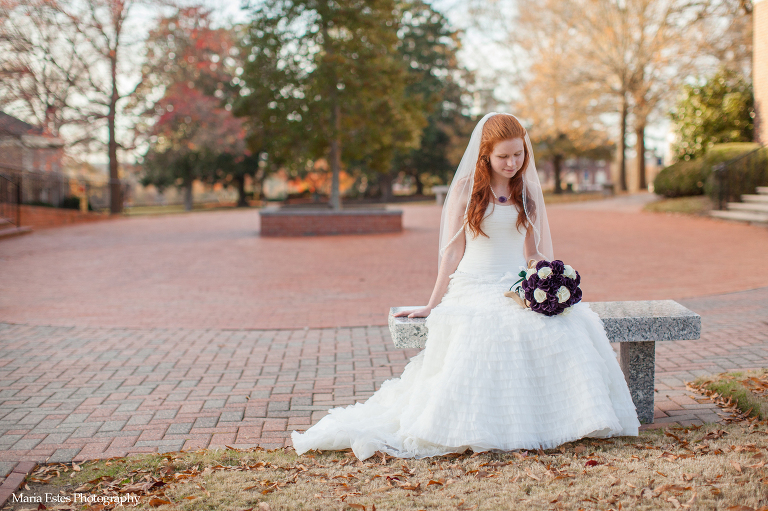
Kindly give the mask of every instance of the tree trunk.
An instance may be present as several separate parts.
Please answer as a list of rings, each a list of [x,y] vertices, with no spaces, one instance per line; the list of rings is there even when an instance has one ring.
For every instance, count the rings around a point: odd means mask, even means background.
[[[561,168],[563,157],[561,154],[555,154],[553,158],[554,180],[555,180],[554,191],[555,194],[562,194],[561,181]]]
[[[332,131],[330,149],[330,164],[332,175],[330,202],[331,207],[335,210],[341,210],[340,189],[339,177],[341,166],[341,125],[340,118],[341,116],[336,77],[333,72],[329,93],[329,97],[331,101],[330,126]],[[323,36],[323,46],[328,56],[332,61],[334,57],[334,49],[330,37],[327,25],[324,22],[322,26]]]
[[[626,92],[622,92],[621,115],[620,124],[621,128],[620,132],[619,149],[619,186],[621,191],[627,191],[626,166],[626,159],[625,155],[626,147],[626,134],[628,110],[628,104]]]
[[[185,211],[191,211],[193,208],[193,181],[188,181],[184,187],[184,207]]]
[[[645,153],[644,133],[645,127],[644,122],[642,124],[636,127],[636,135],[637,141],[636,145],[637,159],[637,168],[639,179],[639,187],[640,191],[647,191],[648,188],[646,176]]]
[[[112,89],[109,107],[109,112],[107,118],[109,139],[108,144],[109,171],[110,179],[110,210],[111,214],[120,214],[122,211],[122,200],[121,185],[118,172],[117,147],[116,134],[116,105],[119,98],[117,87],[117,60],[116,55],[110,59],[111,69],[111,83]]]
[[[245,185],[245,175],[240,175],[235,178],[238,192],[238,196],[237,207],[248,207],[249,204],[246,198]]]
[[[391,202],[393,197],[392,190],[393,177],[390,172],[386,172],[381,174],[379,180],[381,192],[382,201],[386,203]]]
[[[414,178],[416,186],[416,194],[419,195],[423,195],[424,187],[423,183],[420,178],[419,172],[417,171],[412,174]]]
[[[335,135],[331,142],[330,153],[330,163],[332,175],[330,202],[331,207],[335,210],[341,210],[340,189],[341,148],[339,131],[340,125],[340,109],[337,103],[333,109],[333,120]]]

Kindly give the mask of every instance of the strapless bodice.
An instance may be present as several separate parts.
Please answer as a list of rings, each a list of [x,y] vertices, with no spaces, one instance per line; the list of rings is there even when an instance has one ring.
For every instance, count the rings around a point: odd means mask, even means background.
[[[479,234],[476,238],[465,226],[466,249],[456,271],[480,275],[503,274],[508,272],[519,273],[519,266],[525,266],[524,246],[525,238],[525,231],[519,232],[515,226],[519,210],[513,205],[509,206],[501,206],[489,203],[486,215],[482,222],[481,227],[488,237]]]

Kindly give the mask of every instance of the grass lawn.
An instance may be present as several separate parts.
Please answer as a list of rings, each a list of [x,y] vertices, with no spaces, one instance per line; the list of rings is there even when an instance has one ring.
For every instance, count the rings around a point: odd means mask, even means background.
[[[677,213],[693,215],[708,215],[713,208],[712,202],[708,196],[695,196],[691,197],[681,197],[677,198],[663,199],[649,203],[644,206],[645,211],[664,213]]]
[[[606,195],[601,192],[570,193],[556,194],[549,192],[543,194],[544,196],[545,204],[553,204],[575,202],[597,200],[601,200],[612,196]]]
[[[220,450],[135,456],[70,465],[57,464],[38,467],[17,495],[42,496],[46,493],[74,498],[74,493],[89,496],[139,496],[138,509],[219,510],[314,510],[337,509],[375,510],[416,509],[526,509],[645,510],[672,509],[750,511],[768,511],[768,420],[753,412],[767,405],[768,370],[751,373],[729,373],[692,382],[691,388],[706,389],[722,405],[737,411],[732,423],[645,430],[637,437],[578,440],[552,450],[504,453],[471,453],[418,460],[403,460],[379,454],[361,463],[349,451],[311,452],[299,457],[292,449],[266,450]],[[46,509],[110,509],[97,506],[48,503]],[[38,509],[37,504],[15,503],[5,509]],[[749,399],[738,398],[743,389]]]
[[[126,207],[123,214],[127,216],[146,216],[170,214],[187,213],[183,205],[165,205],[163,206],[146,206]],[[234,204],[225,204],[209,203],[207,204],[194,204],[192,212],[231,209],[235,209]]]

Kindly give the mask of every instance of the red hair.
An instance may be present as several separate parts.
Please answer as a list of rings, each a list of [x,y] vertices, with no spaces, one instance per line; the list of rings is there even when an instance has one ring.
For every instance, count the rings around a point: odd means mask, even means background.
[[[473,188],[468,209],[468,227],[475,237],[482,235],[488,237],[480,228],[488,206],[492,199],[491,184],[491,177],[493,172],[490,161],[490,156],[496,144],[502,141],[518,138],[525,139],[526,130],[513,115],[498,114],[487,119],[483,127],[481,138],[479,156],[476,164]],[[510,180],[511,200],[517,208],[518,212],[516,227],[519,231],[520,227],[529,228],[523,205],[523,174],[528,165],[530,157],[528,149],[524,143],[524,160],[521,168]],[[529,209],[533,208],[533,202],[528,198]]]

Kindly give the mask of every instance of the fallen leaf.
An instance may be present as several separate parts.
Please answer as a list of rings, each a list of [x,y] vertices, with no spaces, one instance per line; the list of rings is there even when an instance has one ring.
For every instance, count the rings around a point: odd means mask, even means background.
[[[150,507],[158,507],[164,505],[169,505],[172,503],[168,500],[162,499],[161,498],[153,497],[148,503]]]
[[[366,511],[366,507],[365,506],[361,504],[351,503],[347,503],[348,506],[353,508],[354,509],[361,509],[362,511]]]
[[[541,478],[533,474],[526,470],[525,472],[528,476],[537,481],[541,481]]]
[[[574,450],[575,454],[579,454],[585,451],[586,451],[586,447],[582,445],[578,445]]]
[[[585,464],[585,466],[590,467],[595,466],[599,464],[598,461],[594,460],[588,460]]]
[[[742,471],[741,467],[738,462],[734,461],[731,461],[731,464],[738,473],[742,473]]]

